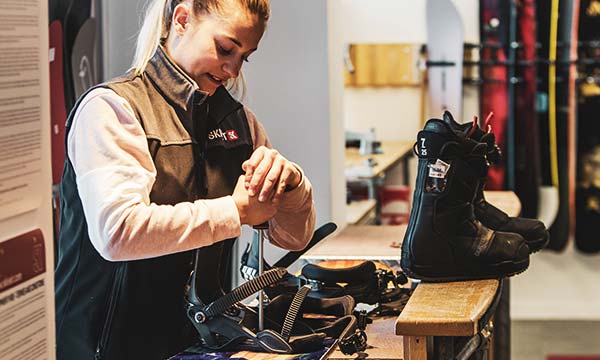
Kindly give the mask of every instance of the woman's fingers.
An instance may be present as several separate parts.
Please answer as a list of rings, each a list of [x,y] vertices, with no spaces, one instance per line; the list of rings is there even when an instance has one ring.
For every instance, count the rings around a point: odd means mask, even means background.
[[[278,203],[281,196],[284,193],[287,186],[295,175],[294,171],[296,170],[294,166],[290,164],[287,160],[286,163],[281,172],[281,174],[277,183],[273,197],[273,203]]]
[[[300,177],[297,168],[280,154],[277,150],[271,149],[261,146],[254,151],[249,159],[242,164],[242,168],[245,173],[245,177],[244,184],[248,192],[248,196],[258,196],[258,201],[261,202],[271,201],[276,204],[288,186],[296,187]]]
[[[261,146],[254,151],[249,159],[242,164],[242,168],[245,172],[245,186],[247,187],[249,195],[252,196],[258,195],[261,191],[264,181],[272,166],[275,160],[279,154],[276,150],[267,148],[263,146]]]
[[[286,162],[285,158],[281,155],[277,155],[274,160],[271,167],[268,172],[263,182],[259,197],[259,201],[263,202],[273,195],[273,191],[280,178]]]
[[[264,156],[265,149],[261,146],[254,151],[251,155],[249,159],[242,163],[242,168],[245,173],[245,185],[248,190],[253,174],[255,170],[258,165],[262,160]]]

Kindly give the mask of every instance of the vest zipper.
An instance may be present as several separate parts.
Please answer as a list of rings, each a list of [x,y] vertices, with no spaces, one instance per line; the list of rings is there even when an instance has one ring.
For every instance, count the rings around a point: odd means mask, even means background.
[[[125,263],[117,264],[108,301],[108,307],[105,318],[100,337],[97,344],[94,360],[101,360],[104,356],[105,348],[110,338],[110,333],[112,322],[117,305],[121,287],[123,280],[123,272],[125,267]]]

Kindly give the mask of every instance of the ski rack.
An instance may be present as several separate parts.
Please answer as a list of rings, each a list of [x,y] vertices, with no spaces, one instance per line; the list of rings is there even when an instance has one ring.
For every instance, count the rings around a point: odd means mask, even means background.
[[[477,77],[473,78],[463,78],[463,84],[467,85],[478,86],[489,83],[499,83],[506,82],[508,89],[508,105],[507,142],[505,151],[506,161],[506,186],[510,191],[515,189],[516,164],[515,143],[515,87],[525,81],[516,75],[516,67],[534,67],[540,64],[552,65],[556,67],[568,67],[574,64],[580,66],[600,66],[600,57],[585,57],[580,54],[578,57],[567,60],[536,56],[535,60],[521,60],[517,55],[518,50],[523,48],[523,44],[517,40],[517,11],[515,1],[510,1],[508,29],[508,38],[506,43],[498,42],[464,43],[464,50],[478,50],[489,49],[496,50],[505,49],[507,56],[507,60],[464,60],[460,63],[444,61],[429,60],[425,62],[425,67],[447,67],[451,66],[482,67],[503,66],[507,67],[507,74],[506,79]],[[588,41],[586,42],[578,42],[578,49],[600,49],[600,41]],[[556,48],[560,51],[565,51],[571,47],[571,42],[558,42]],[[598,79],[577,79],[578,82],[588,81],[598,83]],[[557,78],[555,83],[561,83],[567,80],[562,78]],[[535,46],[538,51],[542,48],[539,42]],[[493,51],[492,56],[496,56]]]

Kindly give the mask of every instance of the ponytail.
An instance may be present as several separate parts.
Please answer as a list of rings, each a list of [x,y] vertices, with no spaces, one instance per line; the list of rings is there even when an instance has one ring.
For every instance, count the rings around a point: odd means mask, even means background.
[[[143,24],[139,32],[137,40],[136,49],[132,66],[132,70],[136,75],[140,75],[145,68],[148,62],[152,57],[163,39],[166,38],[168,28],[165,22],[166,14],[165,10],[173,0],[152,0],[147,8]],[[169,23],[171,17],[169,15]]]

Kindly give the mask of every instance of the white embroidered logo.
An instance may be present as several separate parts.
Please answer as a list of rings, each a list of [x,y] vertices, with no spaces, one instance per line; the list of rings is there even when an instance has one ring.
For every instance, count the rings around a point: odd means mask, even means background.
[[[222,129],[217,129],[210,131],[208,135],[208,139],[211,140],[220,139],[224,141],[234,141],[239,139],[239,136],[236,131],[232,129],[223,131]]]

